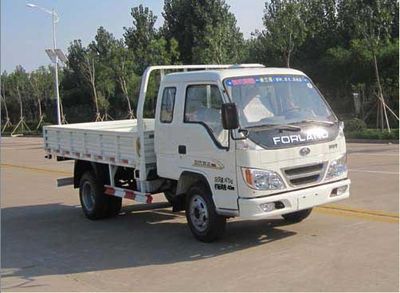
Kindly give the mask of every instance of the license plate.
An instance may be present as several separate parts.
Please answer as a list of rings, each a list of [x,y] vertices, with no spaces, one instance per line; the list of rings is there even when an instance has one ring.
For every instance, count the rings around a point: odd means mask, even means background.
[[[311,193],[313,194],[300,195],[298,198],[298,209],[305,209],[318,205],[322,203],[323,199],[321,195],[317,193]]]

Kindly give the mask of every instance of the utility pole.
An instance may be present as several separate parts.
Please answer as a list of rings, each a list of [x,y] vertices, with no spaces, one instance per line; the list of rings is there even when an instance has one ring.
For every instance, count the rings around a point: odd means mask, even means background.
[[[59,54],[64,54],[60,51],[62,50],[57,49],[56,36],[56,25],[59,21],[59,17],[55,10],[54,9],[50,10],[47,9],[36,5],[36,4],[27,3],[26,5],[31,8],[36,8],[41,10],[51,15],[52,15],[52,26],[53,48],[52,55],[51,57],[47,49],[46,52],[47,53],[54,64],[55,76],[55,85],[56,101],[57,107],[56,105],[57,113],[57,124],[61,126],[62,120],[61,116],[60,103],[59,85],[58,74],[58,67],[59,59],[62,58]]]
[[[56,93],[57,113],[57,124],[61,126],[61,121],[60,102],[59,88],[58,71],[58,58],[57,54],[56,54],[54,66],[55,66],[55,89]],[[59,19],[58,16],[56,20],[56,15],[57,15],[54,9],[52,11],[53,31],[53,49],[55,52],[57,47],[56,44],[56,23]]]

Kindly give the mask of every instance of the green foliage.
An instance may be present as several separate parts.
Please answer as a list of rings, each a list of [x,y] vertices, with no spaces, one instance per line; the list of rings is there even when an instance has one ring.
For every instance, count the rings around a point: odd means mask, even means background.
[[[390,133],[386,130],[382,131],[375,129],[363,129],[365,130],[358,131],[346,132],[346,138],[363,139],[367,139],[386,140],[399,140],[399,129],[393,129]]]
[[[26,121],[33,121],[44,115],[46,110],[52,102],[52,93],[54,89],[54,84],[51,72],[48,68],[41,67],[31,73],[27,73],[22,66],[19,66],[10,74],[3,72],[1,79],[2,116],[4,120],[8,117],[14,125],[19,121],[20,117],[24,117]]]
[[[290,67],[290,61],[292,53],[302,45],[307,35],[306,25],[302,16],[304,13],[304,5],[303,1],[297,0],[272,0],[266,3],[266,9],[264,19],[265,30],[263,33],[265,39],[269,41],[272,47],[281,54],[285,62],[286,67]]]
[[[367,127],[366,123],[362,120],[357,118],[355,118],[348,120],[344,121],[345,126],[344,128],[346,132],[362,131],[363,130],[367,129]]]
[[[262,32],[257,31],[252,34],[250,39],[245,42],[246,49],[245,62],[250,63],[260,63],[269,66],[274,67],[278,67],[283,65],[282,58],[281,54],[272,46],[270,41],[262,34]]]
[[[159,30],[155,26],[158,17],[147,7],[140,5],[131,9],[132,23],[130,27],[125,27],[123,39],[117,39],[103,27],[99,27],[93,41],[84,46],[80,40],[73,40],[68,49],[68,65],[59,71],[62,103],[69,122],[92,121],[97,110],[103,117],[106,112],[116,119],[127,118],[129,112],[135,115],[142,74],[147,66],[162,64],[230,63],[254,62],[276,67],[289,66],[300,69],[312,78],[337,114],[349,120],[356,116],[353,93],[358,93],[361,101],[361,112],[356,115],[370,127],[376,127],[378,98],[380,89],[389,107],[398,113],[399,103],[399,36],[398,0],[276,0],[266,1],[263,20],[264,28],[253,33],[250,39],[245,40],[237,25],[235,17],[224,0],[164,0],[164,24]],[[42,67],[29,74],[20,66],[10,74],[4,72],[1,76],[2,116],[5,120],[6,109],[13,123],[17,123],[21,114],[32,122],[39,119],[40,113],[45,114],[48,122],[55,122],[54,69]],[[153,117],[160,75],[152,75],[149,82],[144,117]],[[347,128],[369,133],[364,124],[357,119],[345,123]],[[398,127],[398,121],[389,113],[391,126]]]
[[[158,64],[170,64],[170,63],[178,60],[179,56],[177,49],[176,42],[174,39],[166,40],[160,31],[154,28],[157,18],[149,8],[142,5],[132,8],[131,15],[133,19],[133,27],[125,28],[124,38],[132,57],[134,57],[135,62],[134,66],[134,70],[137,75],[141,75],[149,65]]]
[[[152,61],[148,59],[154,56],[147,54],[152,42],[156,39],[157,32],[154,26],[157,18],[149,8],[142,5],[139,6],[132,8],[131,13],[133,20],[133,27],[124,28],[125,32],[124,35],[125,43],[135,58],[135,70],[136,74],[142,74],[144,70]]]
[[[47,68],[46,68],[42,66],[36,70],[30,73],[29,77],[29,81],[32,88],[31,90],[31,94],[38,100],[50,99],[52,96],[54,88],[54,84],[53,77],[51,71]]]
[[[103,92],[98,92],[98,98],[99,108],[103,111],[108,111],[110,104],[106,97],[101,93]]]
[[[367,49],[373,52],[378,50],[382,42],[385,42],[390,36],[392,27],[396,26],[394,12],[399,10],[397,1],[389,0],[374,0],[370,1],[356,0],[351,0],[349,1],[341,1],[339,6],[340,18],[342,21],[341,25],[341,30],[346,31],[349,37],[348,41],[354,38],[360,38],[366,40]]]
[[[224,0],[205,0],[201,1],[193,0],[165,0],[163,16],[165,20],[164,24],[163,33],[167,39],[174,38],[178,41],[181,59],[184,64],[225,63],[237,63],[243,60],[244,52],[244,43],[243,36],[236,24],[236,20],[233,14],[229,11],[229,7]]]

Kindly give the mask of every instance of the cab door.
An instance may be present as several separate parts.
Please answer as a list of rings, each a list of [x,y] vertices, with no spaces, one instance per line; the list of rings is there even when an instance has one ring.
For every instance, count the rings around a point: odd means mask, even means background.
[[[221,112],[221,107],[227,98],[223,95],[220,87],[217,83],[211,82],[198,83],[186,84],[182,90],[184,91],[184,104],[180,107],[182,110],[182,118],[181,123],[178,128],[179,134],[176,138],[178,157],[177,163],[182,171],[187,170],[202,174],[206,177],[208,181],[213,194],[213,198],[217,208],[228,210],[237,210],[237,190],[234,141],[229,139],[229,132],[222,127]]]
[[[155,139],[154,143],[157,160],[157,172],[160,177],[168,178],[177,180],[179,179],[180,169],[177,163],[179,158],[178,149],[178,144],[176,138],[180,136],[179,127],[182,123],[180,119],[177,115],[178,110],[176,106],[179,104],[178,99],[182,94],[181,89],[178,84],[164,84],[160,89],[158,96],[155,119]]]

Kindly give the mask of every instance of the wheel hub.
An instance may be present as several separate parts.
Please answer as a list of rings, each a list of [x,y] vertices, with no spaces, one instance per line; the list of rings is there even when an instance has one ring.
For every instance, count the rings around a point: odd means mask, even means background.
[[[84,204],[86,209],[90,211],[92,211],[94,207],[95,202],[95,198],[94,191],[91,184],[87,181],[83,184],[82,193],[83,204]]]
[[[206,230],[208,226],[208,214],[207,205],[203,198],[198,195],[193,196],[193,197],[191,201],[190,208],[190,218],[192,223],[196,230],[202,232]]]

